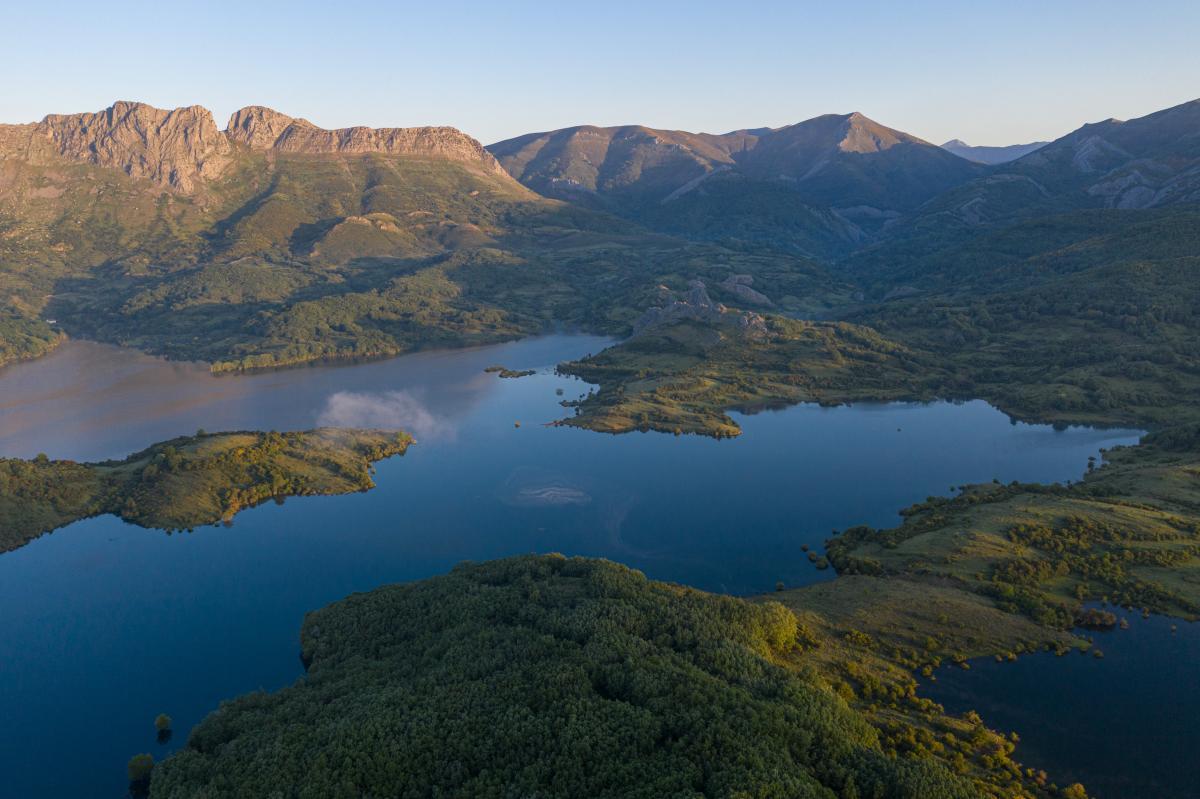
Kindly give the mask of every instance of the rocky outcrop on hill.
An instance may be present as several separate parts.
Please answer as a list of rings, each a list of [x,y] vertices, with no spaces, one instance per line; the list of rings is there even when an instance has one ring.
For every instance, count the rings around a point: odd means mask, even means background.
[[[720,284],[721,288],[736,296],[739,300],[752,304],[764,306],[773,306],[773,302],[764,294],[752,288],[753,276],[746,274],[733,274]]]
[[[384,128],[355,127],[331,130],[318,127],[304,119],[292,118],[271,109],[259,106],[249,106],[232,114],[226,133],[230,140],[254,149],[308,154],[353,153],[376,153],[433,157],[475,164],[495,173],[504,173],[497,160],[474,139],[452,127]]]
[[[294,125],[312,126],[307,120],[295,118],[263,106],[248,106],[233,113],[228,122],[225,133],[230,140],[236,143],[243,144],[253,149],[271,149],[288,128]]]
[[[665,324],[671,324],[685,320],[690,320],[710,322],[718,320],[727,309],[723,304],[715,302],[709,297],[705,283],[700,280],[694,280],[689,283],[689,290],[683,298],[677,300],[671,292],[665,292],[667,301],[664,305],[648,308],[633,324],[633,331],[635,335],[649,328]]]
[[[708,294],[706,284],[700,280],[692,280],[689,284],[689,291],[681,298],[676,298],[670,290],[662,287],[665,301],[663,305],[647,309],[633,324],[633,334],[636,335],[650,329],[686,321],[713,323],[733,321],[733,329],[739,336],[756,341],[764,341],[771,338],[764,317],[754,312],[731,312],[724,304],[713,301]]]

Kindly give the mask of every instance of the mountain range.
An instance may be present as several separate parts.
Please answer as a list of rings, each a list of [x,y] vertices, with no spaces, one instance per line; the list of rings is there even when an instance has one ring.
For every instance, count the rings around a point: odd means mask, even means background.
[[[307,154],[362,153],[433,157],[470,164],[486,171],[501,172],[497,163],[475,140],[450,127],[436,127],[375,129],[359,127],[336,130],[324,130],[302,119],[290,117],[265,107],[253,106],[235,111],[224,131],[218,130],[210,111],[196,105],[167,111],[138,102],[119,101],[97,113],[47,115],[40,123],[21,125],[0,125],[0,159],[41,165],[52,163],[55,157],[118,169],[135,178],[140,178],[184,192],[194,191],[200,183],[218,179],[236,162],[239,149]]]
[[[1129,121],[1092,123],[1008,163],[982,165],[856,113],[819,117],[776,129],[754,128],[714,136],[639,127],[578,127],[523,136],[486,147],[448,127],[327,129],[261,106],[241,108],[221,131],[207,110],[197,106],[168,110],[125,101],[95,113],[46,116],[40,123],[0,126],[0,361],[37,355],[67,333],[130,344],[177,357],[201,357],[228,369],[276,365],[327,357],[391,354],[418,346],[499,340],[561,321],[612,332],[626,331],[663,291],[686,291],[690,280],[706,279],[725,304],[770,307],[793,314],[828,313],[859,292],[876,299],[992,271],[997,253],[964,255],[1009,227],[1037,223],[1060,248],[1104,232],[1102,223],[1064,217],[1093,210],[1150,211],[1200,203],[1200,100]]]
[[[1132,120],[1092,123],[1009,162],[985,165],[853,113],[713,136],[626,126],[535,133],[488,147],[447,127],[327,129],[258,105],[236,111],[223,131],[203,107],[162,110],[136,102],[0,128],[0,363],[43,355],[68,336],[111,342],[232,371],[495,342],[563,327],[610,335],[616,343],[556,369],[586,382],[587,395],[561,402],[567,424],[618,434],[635,430],[729,437],[741,432],[731,410],[748,413],[789,404],[980,399],[1024,421],[1148,428],[1143,444],[1105,454],[1076,485],[999,483],[965,486],[912,507],[891,531],[852,526],[807,559],[841,575],[797,592],[780,585],[769,603],[716,600],[612,566],[549,557],[461,567],[439,581],[356,596],[306,626],[306,679],[277,695],[253,694],[212,714],[150,779],[151,795],[196,795],[223,788],[259,796],[283,785],[388,795],[423,785],[480,785],[494,793],[525,779],[529,794],[592,770],[575,794],[729,793],[748,780],[705,783],[712,753],[734,751],[736,771],[766,775],[760,795],[1084,797],[1009,759],[1016,739],[991,733],[974,713],[952,718],[918,694],[915,674],[987,654],[1001,661],[1049,644],[1062,655],[1086,602],[1195,616],[1200,417],[1200,100]],[[80,488],[82,465],[40,457],[6,463],[1,486],[22,518],[40,507],[91,514],[112,506],[112,497]],[[142,452],[118,489],[200,478],[163,448],[148,467]],[[583,695],[596,708],[559,763],[529,775]],[[251,488],[286,479],[240,451],[205,462],[253,468]],[[543,684],[563,688],[531,727],[529,703]],[[448,640],[460,642],[455,670],[425,656]],[[536,637],[550,655],[505,668]],[[363,663],[404,643],[417,660]],[[650,768],[610,746],[617,728]],[[480,652],[499,653],[483,670],[503,678],[477,684]],[[460,746],[467,767],[445,768],[447,746]],[[431,638],[427,609],[454,623]],[[130,779],[145,777],[149,754],[131,760]],[[450,718],[468,725],[438,739]],[[318,748],[337,755],[309,769]],[[509,748],[480,746],[489,734]]]
[[[825,256],[853,249],[895,219],[943,191],[983,173],[981,167],[911,135],[881,125],[858,113],[827,115],[777,129],[749,129],[718,135],[656,130],[638,126],[607,128],[584,126],[518,137],[487,147],[513,176],[538,193],[625,216],[669,233],[711,239],[731,238],[787,247],[811,255]]]
[[[944,149],[968,160],[987,165],[993,165],[1010,162],[1030,153],[1044,146],[1048,142],[1040,141],[1024,144],[1001,146],[972,146],[959,139],[954,139],[939,145]]]

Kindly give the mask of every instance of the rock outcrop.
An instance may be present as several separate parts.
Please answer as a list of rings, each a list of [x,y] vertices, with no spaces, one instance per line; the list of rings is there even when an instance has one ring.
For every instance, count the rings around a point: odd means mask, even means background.
[[[668,291],[666,297],[667,301],[664,305],[648,308],[633,324],[633,331],[635,335],[649,328],[686,320],[704,321],[709,322],[719,320],[727,309],[723,304],[715,302],[709,297],[705,283],[700,280],[694,280],[689,283],[689,292],[681,299],[674,299],[673,294]]]
[[[494,173],[503,174],[503,169],[492,155],[476,140],[452,127],[383,128],[355,127],[331,130],[321,128],[303,119],[293,118],[262,106],[249,106],[232,114],[226,133],[230,141],[248,146],[252,149],[304,154],[363,153],[433,157],[474,164]]]
[[[773,306],[773,302],[764,294],[752,288],[753,276],[746,274],[733,274],[719,285],[742,301],[747,303],[764,306]]]
[[[259,150],[272,148],[288,128],[294,125],[313,126],[306,120],[294,118],[264,106],[248,106],[237,111],[230,117],[225,133],[231,141]]]
[[[34,127],[34,135],[48,141],[53,151],[66,158],[119,169],[132,177],[142,178],[186,192],[192,191],[198,181],[218,177],[231,161],[232,146],[224,134],[217,128],[209,111],[199,106],[191,106],[167,111],[141,103],[121,101],[100,112],[89,114],[50,115]]]

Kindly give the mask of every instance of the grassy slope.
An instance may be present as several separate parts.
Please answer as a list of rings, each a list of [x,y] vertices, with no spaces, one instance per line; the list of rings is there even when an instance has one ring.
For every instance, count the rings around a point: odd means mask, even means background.
[[[921,273],[924,294],[864,309],[851,317],[922,353],[953,376],[950,385],[958,391],[985,397],[1018,416],[1049,421],[1132,423],[1163,427],[1200,417],[1196,401],[1200,387],[1200,258],[1200,214],[1193,208],[1157,212],[1091,212],[1017,224],[949,250],[926,255]]]
[[[315,494],[336,494],[371,489],[371,463],[404,452],[411,440],[406,434],[375,431],[321,429],[302,433],[264,433],[252,432],[201,434],[160,443],[120,461],[83,464],[68,461],[0,459],[0,551],[17,548],[38,535],[89,516],[111,513],[137,525],[167,529],[182,529],[231,519],[238,511],[275,497]]]
[[[1030,485],[974,486],[952,499],[936,499],[907,510],[904,525],[887,531],[856,527],[829,542],[829,559],[840,572],[898,576],[908,579],[950,585],[993,599],[1000,609],[1025,615],[1048,628],[1069,628],[1083,600],[1107,600],[1121,605],[1194,619],[1200,617],[1200,460],[1194,451],[1172,451],[1152,443],[1111,453],[1110,461],[1071,487]]]

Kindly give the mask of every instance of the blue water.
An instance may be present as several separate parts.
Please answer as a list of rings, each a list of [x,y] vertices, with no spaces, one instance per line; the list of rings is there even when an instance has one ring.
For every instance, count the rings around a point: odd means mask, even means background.
[[[555,336],[485,349],[429,354],[354,366],[214,379],[201,369],[95,345],[77,344],[49,358],[0,373],[0,455],[110,458],[194,429],[303,428],[316,424],[403,425],[419,437],[407,455],[379,464],[375,491],[348,496],[295,499],[242,512],[233,523],[170,536],[105,517],[79,522],[0,557],[0,763],[3,796],[121,796],[125,761],[143,750],[161,757],[186,740],[187,730],[223,699],[252,690],[282,688],[301,674],[297,637],[303,614],[353,592],[445,572],[456,563],[534,551],[609,557],[659,578],[744,595],[832,577],[809,566],[801,545],[819,546],[831,531],[855,524],[894,525],[898,509],[964,482],[1077,479],[1100,448],[1136,442],[1137,433],[1016,424],[983,402],[793,408],[737,418],[745,434],[723,441],[655,434],[606,435],[543,425],[567,413],[558,403],[586,392],[586,384],[552,374],[553,363],[603,348],[603,339]],[[162,711],[174,717],[176,736],[167,746],[154,743],[153,718]],[[534,377],[506,381],[481,371],[492,363],[540,370]]]
[[[1061,786],[1081,781],[1094,799],[1196,799],[1200,794],[1200,754],[1197,750],[1197,733],[1200,728],[1200,625],[1164,618],[1124,613],[1130,629],[1091,634],[1104,658],[1074,654],[1059,657],[1043,652],[1010,662],[980,661],[969,671],[947,668],[937,672],[937,681],[922,686],[921,693],[943,704],[954,715],[975,709],[992,729],[1018,732],[1021,738],[1014,755],[1027,767],[1046,770]]]

